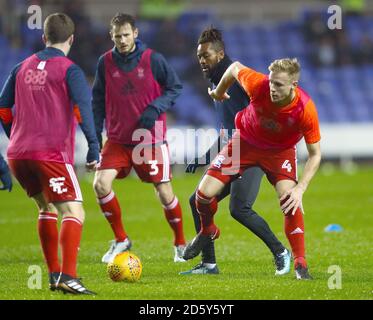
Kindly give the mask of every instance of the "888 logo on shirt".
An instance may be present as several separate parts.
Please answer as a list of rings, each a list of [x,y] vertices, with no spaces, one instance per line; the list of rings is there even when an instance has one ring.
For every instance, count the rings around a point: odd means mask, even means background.
[[[36,70],[28,69],[25,74],[24,80],[25,84],[29,85],[31,90],[44,90],[44,85],[46,82],[48,74],[47,70]]]

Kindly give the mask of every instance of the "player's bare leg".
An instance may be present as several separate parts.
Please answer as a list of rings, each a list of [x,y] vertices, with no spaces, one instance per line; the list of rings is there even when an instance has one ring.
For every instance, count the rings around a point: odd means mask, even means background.
[[[52,203],[48,203],[48,201],[47,201],[42,193],[40,193],[32,197],[36,204],[40,212],[41,211],[46,212],[50,212],[56,214],[58,214],[58,210],[57,209]]]
[[[200,215],[201,223],[201,231],[197,235],[186,247],[183,257],[186,260],[196,257],[207,243],[218,238],[220,234],[220,230],[214,225],[213,217],[217,210],[218,206],[216,196],[220,194],[224,188],[225,184],[219,180],[209,175],[205,175],[199,185],[196,195],[196,203],[197,209]]]
[[[156,194],[162,204],[162,205],[166,205],[173,201],[175,196],[173,190],[171,183],[172,182],[164,182],[162,183],[154,184]]]
[[[292,210],[284,215],[284,225],[285,233],[287,237],[291,247],[294,259],[294,266],[297,279],[301,280],[306,279],[313,279],[309,274],[305,257],[305,252],[304,231],[305,233],[302,206],[301,202],[299,206],[295,211],[293,215]],[[292,180],[282,180],[276,183],[275,189],[278,195],[279,199],[287,192],[292,189],[296,186],[296,182]],[[280,205],[283,205],[287,200],[287,198],[280,202]]]
[[[112,184],[118,173],[119,172],[115,169],[107,169],[103,170],[96,170],[93,185],[96,196],[99,198],[105,197],[107,195],[112,191]]]
[[[109,223],[115,236],[115,240],[112,241],[109,249],[102,258],[102,262],[107,263],[113,260],[118,253],[126,251],[130,249],[132,244],[124,229],[122,219],[122,214],[119,202],[112,188],[112,184],[118,173],[117,169],[106,169],[104,170],[97,170],[95,174],[93,185],[99,205],[103,214]]]
[[[154,185],[156,193],[162,205],[164,210],[165,216],[168,222],[174,233],[174,262],[186,262],[182,257],[185,247],[185,240],[183,231],[182,210],[178,200],[173,191],[172,187],[171,182],[164,182],[162,183],[155,183]]]
[[[210,198],[215,197],[221,193],[224,188],[225,184],[218,179],[209,175],[204,175],[204,176],[200,183],[198,187],[198,191],[203,192],[205,196]]]

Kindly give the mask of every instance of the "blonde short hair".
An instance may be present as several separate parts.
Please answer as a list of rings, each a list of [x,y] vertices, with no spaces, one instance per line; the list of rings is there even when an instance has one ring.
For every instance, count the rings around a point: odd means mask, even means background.
[[[299,61],[295,58],[286,58],[282,59],[278,59],[272,62],[268,68],[269,72],[285,72],[289,74],[294,80],[298,80],[300,75],[300,69],[301,67]]]

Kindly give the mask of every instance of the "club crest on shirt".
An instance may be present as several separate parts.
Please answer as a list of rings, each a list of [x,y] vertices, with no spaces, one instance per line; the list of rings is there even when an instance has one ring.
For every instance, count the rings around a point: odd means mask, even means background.
[[[138,93],[137,92],[137,91],[134,85],[131,80],[129,80],[123,85],[122,90],[122,94],[129,95]]]
[[[139,79],[144,78],[144,69],[140,67],[140,68],[137,69],[137,75]]]
[[[260,120],[260,126],[265,129],[271,131],[275,132],[279,132],[281,129],[281,128],[280,124],[273,119],[264,117],[261,117]]]
[[[287,121],[288,126],[293,126],[295,123],[296,122],[294,118],[290,117],[289,117]]]

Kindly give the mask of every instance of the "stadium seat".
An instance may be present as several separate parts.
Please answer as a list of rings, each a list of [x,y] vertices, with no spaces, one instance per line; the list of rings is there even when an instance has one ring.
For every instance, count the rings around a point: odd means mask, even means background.
[[[285,22],[277,22],[269,24],[237,23],[217,21],[212,11],[185,12],[179,18],[176,25],[178,30],[195,42],[201,30],[212,23],[217,27],[222,30],[228,55],[234,60],[238,60],[263,73],[268,73],[268,65],[275,59],[286,57],[297,57],[301,63],[302,68],[300,84],[308,92],[315,102],[318,108],[320,121],[324,122],[373,121],[373,65],[330,67],[317,68],[310,59],[310,53],[313,47],[311,43],[306,43],[302,30],[303,23],[316,12],[306,7],[298,19]],[[196,90],[191,82],[183,81],[184,90],[173,108],[181,124],[193,121],[200,124],[214,124],[214,112],[211,103]],[[0,80],[2,85],[12,67],[30,54],[35,42],[40,40],[41,31],[29,32],[24,25],[21,29],[25,48],[15,49],[9,47],[9,42],[5,37],[0,35]],[[345,17],[344,24],[349,41],[354,45],[358,45],[364,30],[373,38],[373,20],[368,17]],[[140,20],[138,24],[141,31],[141,39],[150,44],[154,39],[161,22]],[[186,73],[194,62],[189,55],[166,57],[180,76]],[[328,18],[327,12],[317,12],[322,20],[326,22]]]

